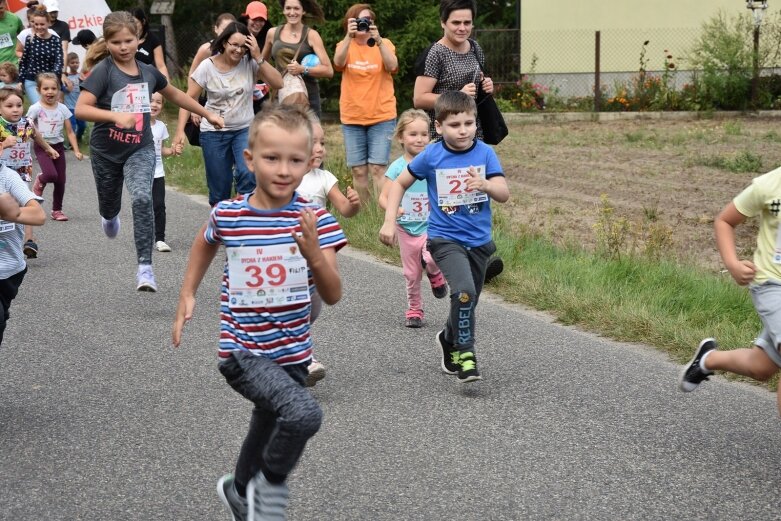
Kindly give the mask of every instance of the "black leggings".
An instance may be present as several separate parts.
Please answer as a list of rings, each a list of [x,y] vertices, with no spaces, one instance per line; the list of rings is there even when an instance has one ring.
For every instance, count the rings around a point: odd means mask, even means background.
[[[9,318],[9,311],[11,302],[16,296],[28,268],[25,268],[24,270],[6,279],[0,280],[0,305],[2,308],[0,311],[0,345],[2,345],[4,331],[6,327],[6,323]]]

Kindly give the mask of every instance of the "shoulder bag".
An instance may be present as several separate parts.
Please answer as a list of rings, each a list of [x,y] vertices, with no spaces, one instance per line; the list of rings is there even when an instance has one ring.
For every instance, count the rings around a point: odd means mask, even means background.
[[[485,93],[482,88],[481,81],[477,81],[478,90],[476,102],[477,106],[477,115],[480,121],[483,134],[483,141],[488,144],[493,145],[497,145],[509,134],[508,129],[502,114],[495,101],[492,94]],[[481,72],[485,75],[484,70],[477,56],[473,40],[469,39],[470,47],[476,58]]]
[[[302,105],[308,108],[309,104],[308,93],[303,77],[300,75],[295,75],[285,72],[282,77],[283,81],[283,86],[278,92],[278,101],[282,104],[291,104]],[[292,61],[296,61],[303,45],[307,41],[309,28],[307,27],[301,38],[301,42],[298,47]]]

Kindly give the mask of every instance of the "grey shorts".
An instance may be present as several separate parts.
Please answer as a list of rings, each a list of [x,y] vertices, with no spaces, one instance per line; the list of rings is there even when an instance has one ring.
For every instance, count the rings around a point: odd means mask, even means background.
[[[763,329],[753,343],[761,348],[776,365],[781,367],[781,354],[779,354],[778,347],[781,342],[781,282],[769,281],[759,285],[749,287],[754,305],[763,325]]]

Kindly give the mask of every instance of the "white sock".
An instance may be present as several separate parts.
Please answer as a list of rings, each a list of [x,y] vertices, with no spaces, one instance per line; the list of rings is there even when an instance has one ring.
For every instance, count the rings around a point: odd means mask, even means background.
[[[712,350],[707,352],[701,357],[699,364],[701,370],[706,373],[713,373],[713,371],[706,368],[705,363],[706,358],[713,352],[716,350]]]

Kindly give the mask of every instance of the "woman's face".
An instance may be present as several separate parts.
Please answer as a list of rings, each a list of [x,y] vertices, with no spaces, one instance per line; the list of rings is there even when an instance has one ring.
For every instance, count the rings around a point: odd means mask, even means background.
[[[454,44],[459,44],[465,42],[471,34],[473,26],[472,12],[468,9],[459,9],[451,12],[447,20],[441,23],[444,32],[444,36]]]
[[[223,47],[224,51],[223,53],[228,60],[232,63],[239,63],[247,51],[246,42],[246,36],[239,32],[235,32],[226,40]]]
[[[286,0],[283,11],[283,13],[288,23],[293,24],[293,25],[301,22],[304,14],[304,11],[301,3],[297,0]]]
[[[32,17],[31,22],[31,26],[35,34],[40,37],[44,37],[48,34],[48,30],[50,26],[49,18],[45,15],[36,15]]]
[[[368,18],[373,24],[374,22],[372,13],[367,9],[363,9],[365,10],[360,11],[357,18]],[[359,32],[356,34],[356,38],[361,40],[364,44],[366,40],[367,41],[371,34],[367,31],[368,32]]]
[[[219,25],[215,25],[213,29],[215,33],[216,36],[219,36],[231,22],[230,20],[223,20]]]
[[[248,20],[247,26],[249,30],[253,35],[257,35],[263,28],[266,22],[263,18],[259,17],[257,18]]]

